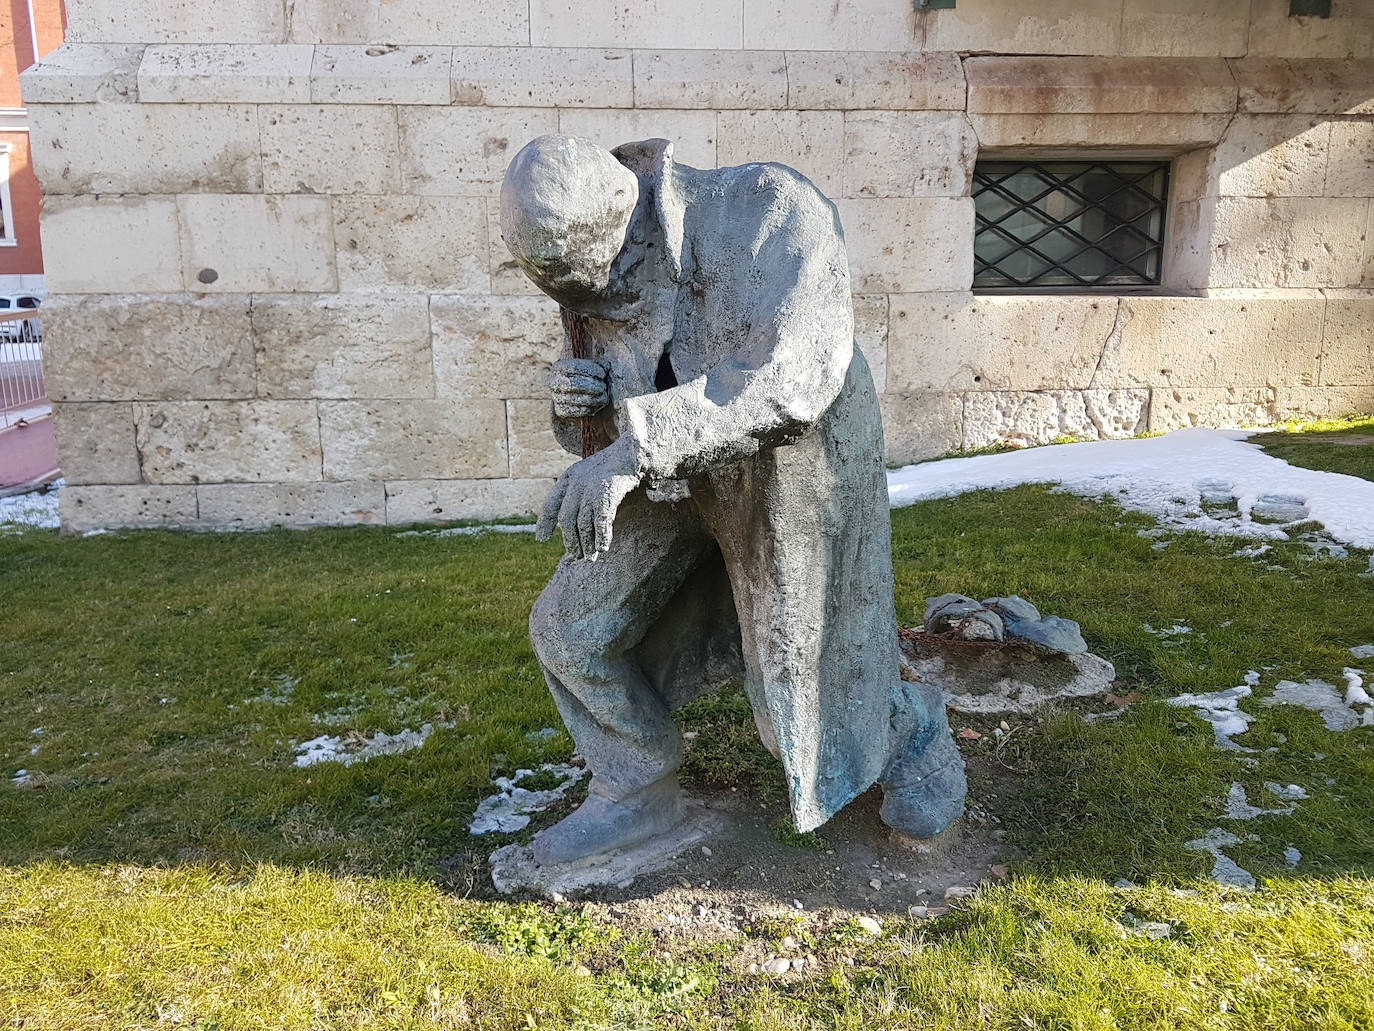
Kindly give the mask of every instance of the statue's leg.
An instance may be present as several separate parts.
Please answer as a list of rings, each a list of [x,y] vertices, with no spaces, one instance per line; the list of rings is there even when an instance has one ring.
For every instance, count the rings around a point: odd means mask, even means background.
[[[884,798],[880,813],[884,822],[895,829],[916,837],[931,837],[943,831],[962,814],[967,788],[963,761],[951,733],[943,699],[938,691],[924,684],[914,684],[903,681],[894,697],[893,738],[896,750],[881,780]]]
[[[711,545],[691,504],[652,504],[638,491],[625,501],[617,515],[611,549],[593,561],[564,558],[530,615],[531,640],[559,712],[593,775],[589,798],[575,813],[535,837],[535,856],[542,862],[566,862],[631,844],[667,830],[683,818],[682,799],[675,775],[682,757],[682,742],[666,703],[646,677],[632,653]]]

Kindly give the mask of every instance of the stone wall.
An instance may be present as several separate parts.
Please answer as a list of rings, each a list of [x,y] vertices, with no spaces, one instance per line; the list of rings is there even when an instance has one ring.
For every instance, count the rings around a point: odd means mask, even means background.
[[[1046,0],[1026,15],[1010,0],[960,0],[955,10],[914,12],[907,0],[758,0],[612,3],[605,0],[263,0],[205,7],[181,0],[71,0],[69,42],[25,75],[49,269],[48,370],[64,470],[63,525],[268,526],[489,517],[533,511],[568,458],[552,441],[543,373],[562,340],[556,311],[512,265],[497,232],[495,195],[507,161],[528,138],[558,130],[612,144],[655,135],[674,138],[678,160],[704,167],[777,159],[801,169],[837,202],[850,246],[858,337],[878,376],[892,463],[1008,440],[1113,436],[1199,424],[1245,424],[1374,408],[1374,10],[1357,0],[1336,0],[1332,19],[1287,18],[1287,1]],[[979,155],[1122,153],[1174,158],[1164,289],[1141,294],[973,294],[971,168]]]

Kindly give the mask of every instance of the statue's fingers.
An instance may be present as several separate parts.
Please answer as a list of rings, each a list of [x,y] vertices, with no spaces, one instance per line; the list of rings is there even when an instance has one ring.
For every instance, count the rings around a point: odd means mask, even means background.
[[[586,491],[581,498],[578,514],[578,526],[579,542],[584,556],[590,559],[594,559],[597,553],[597,528],[596,524],[597,508],[594,492]]]
[[[558,516],[558,523],[562,532],[567,553],[574,558],[582,558],[584,553],[578,530],[578,515],[582,503],[583,491],[580,485],[572,485],[564,497]]]
[[[568,480],[565,472],[558,480],[548,496],[536,524],[535,536],[538,541],[542,542],[549,541],[556,526],[563,499],[568,489]]]

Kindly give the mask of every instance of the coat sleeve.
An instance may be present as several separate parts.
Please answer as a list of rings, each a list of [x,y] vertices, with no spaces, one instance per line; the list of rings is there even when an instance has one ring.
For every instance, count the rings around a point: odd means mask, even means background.
[[[739,267],[713,270],[716,276],[745,277],[746,287],[738,292],[747,310],[732,322],[745,328],[729,359],[716,364],[702,376],[664,391],[625,399],[619,422],[621,435],[631,437],[644,474],[666,479],[689,477],[747,457],[766,447],[788,443],[806,433],[825,413],[843,386],[853,352],[853,318],[847,260],[838,218],[832,205],[808,184],[790,196],[782,192],[765,211],[753,246],[739,248],[751,257]]]

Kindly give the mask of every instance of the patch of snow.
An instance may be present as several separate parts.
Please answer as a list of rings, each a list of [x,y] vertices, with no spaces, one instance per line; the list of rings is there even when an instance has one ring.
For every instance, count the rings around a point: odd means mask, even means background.
[[[1235,820],[1247,820],[1264,815],[1288,815],[1294,811],[1294,807],[1274,809],[1265,809],[1249,804],[1243,786],[1237,782],[1232,782],[1228,794],[1223,814],[1226,819]]]
[[[402,531],[392,535],[398,538],[417,537],[445,538],[449,537],[477,535],[488,533],[533,533],[536,526],[533,522],[519,524],[489,524],[453,527],[443,529]]]
[[[1184,847],[1187,851],[1210,853],[1214,859],[1214,865],[1210,875],[1213,880],[1220,884],[1233,885],[1247,889],[1253,890],[1256,884],[1254,876],[1239,866],[1221,851],[1224,848],[1240,844],[1242,839],[1231,833],[1220,828],[1212,828],[1201,838],[1185,843]]]
[[[1253,687],[1258,685],[1260,678],[1260,672],[1253,670],[1249,670],[1245,675],[1243,679],[1245,684]]]
[[[1291,868],[1296,867],[1302,858],[1302,854],[1297,848],[1290,844],[1284,850],[1284,856],[1286,864]]]
[[[1349,650],[1353,657],[1358,658],[1374,658],[1374,644],[1366,644],[1349,648]],[[1374,557],[1370,560],[1374,563]]]
[[[1319,713],[1327,729],[1334,731],[1345,731],[1361,724],[1360,715],[1345,706],[1342,696],[1335,686],[1317,679],[1310,679],[1301,684],[1286,680],[1281,681],[1276,685],[1273,695],[1263,700],[1263,705],[1270,706],[1282,704],[1296,705]]]
[[[1292,784],[1285,786],[1267,780],[1263,786],[1268,791],[1285,800],[1304,800],[1310,797],[1307,791],[1298,785]]]
[[[297,754],[293,764],[297,767],[307,767],[324,762],[338,762],[345,766],[384,755],[395,754],[421,747],[433,731],[434,725],[426,722],[418,731],[404,729],[395,734],[380,732],[370,739],[358,734],[342,737],[323,735],[294,746]]]
[[[1363,671],[1347,667],[1342,670],[1347,686],[1345,698],[1345,704],[1349,706],[1374,704],[1374,700],[1363,687]]]
[[[0,498],[0,524],[6,524],[43,529],[59,529],[58,506],[59,492],[65,480],[59,479],[45,489]]]
[[[1271,550],[1271,545],[1267,544],[1257,544],[1241,548],[1231,553],[1230,557],[1239,558],[1251,558],[1260,556]]]
[[[1248,683],[1220,691],[1194,694],[1187,693],[1165,700],[1170,706],[1193,708],[1196,715],[1212,725],[1217,748],[1224,750],[1242,752],[1251,752],[1255,750],[1237,744],[1231,740],[1232,736],[1246,732],[1254,717],[1239,709],[1239,700],[1252,695],[1252,688]]]
[[[29,785],[33,779],[33,775],[26,769],[19,769],[11,779],[11,783],[17,787],[24,787]]]
[[[1287,516],[1320,522],[1330,536],[1348,546],[1374,549],[1374,482],[1354,476],[1300,468],[1268,455],[1245,440],[1253,431],[1190,428],[1152,438],[1097,441],[930,462],[889,471],[889,500],[894,507],[981,489],[1004,489],[1027,483],[1057,483],[1059,490],[1093,498],[1110,497],[1125,508],[1155,516],[1166,528],[1279,540],[1288,538],[1280,523],[1261,523],[1251,516]],[[1202,511],[1203,485],[1211,493],[1221,478],[1227,483],[1237,502],[1237,511],[1208,514]]]
[[[563,798],[568,790],[582,779],[588,773],[585,769],[564,764],[546,764],[541,765],[538,770],[520,769],[511,777],[498,777],[492,783],[500,790],[479,803],[469,826],[470,834],[477,835],[492,833],[510,833],[523,829],[530,822],[530,814],[543,811]],[[552,789],[532,790],[518,786],[522,782],[538,773],[551,773],[560,780]]]
[[[272,684],[264,688],[260,695],[244,700],[243,704],[265,703],[279,706],[289,704],[292,699],[295,687],[299,684],[299,678],[293,678],[285,674],[278,674],[272,678]]]
[[[1169,636],[1180,636],[1192,633],[1192,628],[1184,624],[1176,623],[1170,628],[1157,629],[1148,624],[1142,624],[1142,627],[1146,632],[1156,636],[1164,637]]]

